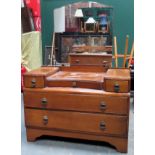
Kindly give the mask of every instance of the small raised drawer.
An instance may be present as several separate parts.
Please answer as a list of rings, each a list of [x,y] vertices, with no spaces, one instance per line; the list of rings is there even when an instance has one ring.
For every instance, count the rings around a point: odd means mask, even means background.
[[[115,80],[109,80],[111,79],[104,81],[104,90],[109,92],[124,93],[128,93],[130,90],[130,85],[129,81]]]
[[[55,73],[60,69],[57,67],[41,67],[35,70],[29,71],[31,72],[26,72],[23,77],[24,79],[24,87],[31,88],[41,88],[45,87],[45,77],[46,77]]]
[[[104,77],[104,90],[108,92],[124,93],[128,93],[130,90],[130,79],[131,81],[130,74],[130,70],[125,68],[117,68],[115,69],[108,69],[108,70],[105,76]]]

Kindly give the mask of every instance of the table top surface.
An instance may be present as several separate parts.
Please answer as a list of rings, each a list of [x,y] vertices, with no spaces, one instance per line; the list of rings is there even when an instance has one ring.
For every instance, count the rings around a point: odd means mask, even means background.
[[[97,73],[89,72],[73,72],[63,71],[59,71],[52,75],[47,77],[47,80],[52,81],[58,81],[56,80],[62,81],[60,80],[65,81],[86,81],[99,82],[103,82],[104,77],[105,73],[103,72],[104,73],[98,72],[99,73],[95,72]]]

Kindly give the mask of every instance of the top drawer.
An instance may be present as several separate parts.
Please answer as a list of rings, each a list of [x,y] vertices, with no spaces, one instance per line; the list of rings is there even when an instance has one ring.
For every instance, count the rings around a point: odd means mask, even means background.
[[[35,70],[29,71],[31,72],[26,72],[23,77],[24,79],[24,87],[31,88],[41,88],[45,87],[45,77],[46,77],[53,74],[59,70],[59,68],[57,67],[42,67],[40,68]]]
[[[104,78],[104,90],[108,92],[124,93],[126,93],[130,91],[130,70],[128,69],[109,69],[105,75]]]
[[[112,59],[112,55],[101,55],[97,54],[99,55],[87,54],[70,54],[70,65],[100,65],[106,68],[110,68],[111,66]]]
[[[88,89],[90,92],[90,89],[70,88],[44,88],[43,90],[39,89],[32,90],[28,89],[25,89],[24,94],[24,103],[25,107],[49,109],[58,110],[67,110],[74,111],[89,112],[100,113],[111,114],[128,115],[129,109],[129,95],[127,94],[122,94],[103,92],[105,91],[93,90],[92,89],[91,94],[87,94]]]

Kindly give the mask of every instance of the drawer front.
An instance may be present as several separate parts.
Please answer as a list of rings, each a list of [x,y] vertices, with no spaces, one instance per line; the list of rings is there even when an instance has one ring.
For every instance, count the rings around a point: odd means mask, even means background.
[[[24,87],[31,88],[43,88],[45,86],[44,81],[44,77],[42,76],[38,77],[40,76],[35,77],[37,76],[24,76]]]
[[[103,87],[102,88],[102,83],[98,82],[94,82],[80,81],[69,81],[65,80],[67,81],[64,81],[60,80],[62,81],[56,80],[54,81],[46,81],[46,85],[49,87],[68,87],[83,88],[97,89],[101,90]]]
[[[123,80],[125,81],[116,80],[112,80],[108,79],[109,80],[105,80],[104,83],[104,87],[105,91],[111,92],[126,93],[130,91],[130,82],[126,80],[127,81]]]
[[[106,113],[111,114],[128,115],[129,109],[129,97],[117,97],[109,95],[110,96],[96,95],[91,95],[71,94],[53,93],[48,92],[44,93],[45,92],[31,92],[27,91],[25,92],[24,93],[24,103],[26,107],[40,108],[47,109],[67,110],[77,111],[90,112]]]
[[[111,57],[107,57],[95,56],[86,56],[88,57],[84,56],[71,56],[70,59],[70,64],[73,65],[101,65],[105,67],[106,68],[110,68],[111,64]]]
[[[80,113],[78,112],[65,112],[55,111],[43,110],[25,109],[25,113],[26,125],[28,127],[36,127],[48,129],[57,129],[80,132],[92,133],[97,134],[118,135],[124,137],[126,137],[128,132],[128,117],[124,116],[107,115],[101,114]]]

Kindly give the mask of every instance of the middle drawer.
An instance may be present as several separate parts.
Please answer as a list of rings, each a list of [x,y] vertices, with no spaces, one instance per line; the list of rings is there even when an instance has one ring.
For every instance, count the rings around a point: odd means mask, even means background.
[[[69,94],[57,93],[43,92],[39,92],[25,91],[24,94],[24,101],[25,107],[38,108],[48,109],[61,110],[65,110],[89,112],[109,113],[111,114],[128,115],[129,109],[129,97],[125,96],[124,97],[120,96],[104,95],[98,95],[78,94]]]

